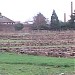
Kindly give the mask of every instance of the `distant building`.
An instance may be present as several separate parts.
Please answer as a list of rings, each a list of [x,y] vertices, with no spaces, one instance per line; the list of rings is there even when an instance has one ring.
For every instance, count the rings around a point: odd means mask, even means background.
[[[0,13],[0,32],[3,31],[8,32],[9,30],[9,32],[14,30],[14,26],[15,22],[8,18],[4,16]]]
[[[14,24],[15,22],[4,16],[2,16],[1,12],[0,15],[0,24]]]

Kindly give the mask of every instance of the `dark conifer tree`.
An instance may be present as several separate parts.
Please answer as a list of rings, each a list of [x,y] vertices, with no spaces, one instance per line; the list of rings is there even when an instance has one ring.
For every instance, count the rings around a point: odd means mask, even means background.
[[[51,21],[50,28],[52,30],[59,30],[60,29],[59,20],[57,15],[54,9],[51,17]]]
[[[71,13],[71,19],[69,21],[69,26],[68,24],[69,29],[75,29],[75,11],[72,15]]]

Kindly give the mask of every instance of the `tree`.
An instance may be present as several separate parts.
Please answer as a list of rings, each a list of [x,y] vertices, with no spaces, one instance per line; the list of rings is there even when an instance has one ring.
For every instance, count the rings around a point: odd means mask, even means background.
[[[24,27],[22,23],[18,23],[17,25],[16,23],[14,27],[16,31],[17,29],[18,31],[23,29],[23,27]]]
[[[60,28],[58,17],[54,9],[51,17],[51,20],[50,29],[55,30],[61,29]]]
[[[71,14],[71,19],[69,21],[69,26],[68,24],[70,30],[71,29],[75,29],[75,13]]]
[[[32,26],[36,29],[40,29],[41,27],[46,25],[46,18],[42,15],[44,14],[38,13],[40,14],[36,14],[38,15],[33,18],[34,20],[33,25],[35,26]]]
[[[67,22],[65,22],[59,21],[61,31],[62,30],[67,30],[68,28],[69,23]]]

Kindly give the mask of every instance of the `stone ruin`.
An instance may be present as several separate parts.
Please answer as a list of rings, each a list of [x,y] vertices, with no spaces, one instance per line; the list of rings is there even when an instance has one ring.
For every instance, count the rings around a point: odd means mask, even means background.
[[[41,30],[43,31],[32,31],[29,33],[9,33],[3,34],[5,33],[0,33],[0,41],[1,39],[0,44],[0,51],[4,51],[13,52],[25,54],[34,55],[48,56],[53,57],[75,57],[75,31],[71,30],[65,31],[45,31]]]

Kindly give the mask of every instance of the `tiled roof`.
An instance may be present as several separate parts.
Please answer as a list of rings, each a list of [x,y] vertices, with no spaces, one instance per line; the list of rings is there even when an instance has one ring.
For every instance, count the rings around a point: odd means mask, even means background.
[[[15,22],[6,17],[1,15],[1,12],[0,14],[0,23],[8,23],[6,22],[10,23],[14,23]]]

